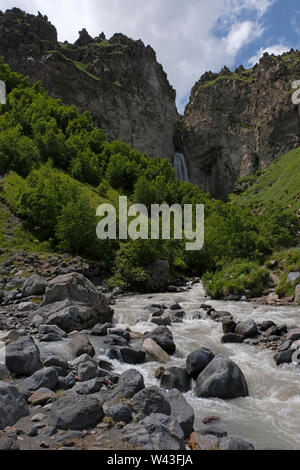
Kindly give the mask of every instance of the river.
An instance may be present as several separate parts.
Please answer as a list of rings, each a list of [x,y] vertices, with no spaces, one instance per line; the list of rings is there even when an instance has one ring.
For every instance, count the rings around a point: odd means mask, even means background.
[[[195,429],[203,429],[202,418],[215,414],[221,418],[219,426],[231,435],[244,439],[252,443],[257,450],[264,449],[295,450],[300,448],[300,367],[292,364],[277,367],[273,358],[275,352],[260,347],[243,344],[221,344],[222,325],[211,320],[205,316],[200,320],[192,320],[192,314],[197,311],[202,303],[210,303],[216,310],[231,312],[235,320],[245,320],[252,317],[256,322],[271,320],[278,324],[300,325],[300,307],[275,307],[244,302],[229,302],[208,300],[201,284],[196,284],[189,291],[182,293],[169,293],[146,295],[137,295],[121,298],[114,307],[115,311],[115,324],[128,324],[132,330],[143,333],[157,327],[150,320],[150,313],[143,309],[147,304],[165,303],[178,301],[186,313],[186,319],[180,324],[176,324],[171,327],[177,351],[167,366],[175,366],[184,367],[187,355],[198,348],[207,347],[215,354],[224,354],[238,364],[245,376],[249,389],[249,397],[231,400],[211,399],[199,399],[191,391],[185,395],[195,412]],[[143,374],[146,385],[160,385],[154,377],[154,372],[160,364],[149,362],[135,367]],[[103,338],[90,337],[98,355],[103,356]],[[116,372],[120,373],[131,367],[113,360]],[[50,345],[46,347],[48,351],[54,347]]]

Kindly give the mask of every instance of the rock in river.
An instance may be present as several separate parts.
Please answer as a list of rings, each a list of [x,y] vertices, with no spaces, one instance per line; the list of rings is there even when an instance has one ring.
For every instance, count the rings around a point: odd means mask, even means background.
[[[195,392],[198,397],[209,398],[219,398],[228,399],[248,396],[248,387],[244,375],[238,366],[232,361],[226,357],[221,355],[217,355],[204,370],[199,376],[196,382]]]

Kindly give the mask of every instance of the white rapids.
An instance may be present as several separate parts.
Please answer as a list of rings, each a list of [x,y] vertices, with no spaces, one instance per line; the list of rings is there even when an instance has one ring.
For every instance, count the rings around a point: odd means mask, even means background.
[[[232,313],[234,318],[240,320],[251,318],[258,322],[272,320],[279,324],[300,325],[300,307],[274,307],[243,302],[231,302],[208,300],[201,284],[196,284],[189,291],[182,293],[169,293],[146,295],[134,295],[120,299],[114,307],[115,311],[114,320],[116,324],[129,325],[132,330],[143,333],[157,327],[150,322],[150,313],[143,309],[147,304],[165,303],[178,301],[186,313],[186,318],[182,324],[176,324],[171,327],[177,349],[168,366],[184,367],[186,356],[191,352],[202,347],[207,347],[215,354],[221,353],[236,362],[244,373],[249,389],[249,397],[231,400],[211,399],[198,399],[192,391],[185,395],[195,412],[195,429],[203,429],[202,418],[216,414],[221,418],[220,427],[233,436],[239,437],[252,443],[256,449],[296,450],[300,448],[300,367],[292,364],[277,367],[273,358],[275,352],[244,344],[221,344],[222,325],[211,320],[205,316],[203,320],[192,320],[192,314],[197,311],[202,303],[207,303],[216,309]],[[146,385],[160,385],[154,377],[154,372],[160,364],[151,362],[136,366],[122,364],[113,360],[116,372],[121,373],[128,368],[136,368],[143,374]],[[98,354],[103,355],[100,340],[96,337],[90,337]],[[64,352],[65,345],[57,343],[56,352]],[[47,349],[54,348],[50,344]]]

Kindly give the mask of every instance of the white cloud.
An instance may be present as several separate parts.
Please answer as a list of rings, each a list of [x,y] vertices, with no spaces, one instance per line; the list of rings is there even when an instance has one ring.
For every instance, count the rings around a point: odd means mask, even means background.
[[[232,66],[241,49],[263,33],[261,17],[276,0],[153,0],[149,1],[130,0],[14,0],[14,5],[27,11],[35,13],[39,10],[48,16],[52,23],[57,27],[60,40],[68,40],[72,42],[77,39],[79,30],[85,27],[91,35],[95,36],[103,31],[109,37],[118,31],[136,39],[140,39],[153,47],[168,76],[170,82],[177,91],[180,112],[193,83],[207,70],[217,71],[225,65]],[[11,8],[11,0],[1,0],[1,9]]]
[[[249,65],[253,66],[257,63],[258,63],[260,59],[263,55],[266,52],[270,54],[280,55],[290,50],[291,46],[286,45],[282,44],[278,44],[276,45],[270,46],[266,48],[263,47],[259,49],[259,51],[252,57],[248,60]]]

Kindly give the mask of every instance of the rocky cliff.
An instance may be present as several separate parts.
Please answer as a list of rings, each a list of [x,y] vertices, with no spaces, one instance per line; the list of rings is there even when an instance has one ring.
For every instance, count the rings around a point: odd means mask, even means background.
[[[0,53],[13,70],[28,75],[32,81],[41,80],[52,96],[61,99],[67,105],[75,104],[79,111],[89,110],[94,118],[95,124],[104,129],[111,139],[119,139],[128,143],[140,151],[152,156],[171,158],[174,150],[173,139],[175,125],[178,118],[175,102],[176,93],[170,85],[161,65],[157,63],[156,54],[150,46],[145,47],[142,41],[134,41],[121,34],[116,34],[108,40],[102,32],[97,38],[90,37],[86,30],[82,30],[75,44],[58,43],[56,28],[49,22],[47,17],[40,15],[36,16],[27,14],[19,9],[14,8],[3,13],[0,10]]]
[[[265,169],[273,160],[300,145],[300,123],[299,106],[292,104],[292,82],[300,78],[300,51],[292,51],[279,57],[265,55],[256,66],[247,71],[241,66],[232,73],[226,66],[218,75],[207,71],[193,87],[183,120],[184,134],[184,151],[188,160],[190,177],[193,183],[199,184],[201,188],[212,193],[216,197],[226,197],[234,188],[235,180],[256,173],[259,168]]]

